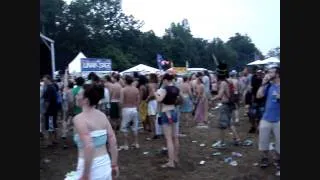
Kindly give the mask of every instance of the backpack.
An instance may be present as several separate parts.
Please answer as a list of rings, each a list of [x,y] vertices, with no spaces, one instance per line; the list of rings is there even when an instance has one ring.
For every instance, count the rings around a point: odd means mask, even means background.
[[[228,83],[229,93],[229,99],[230,103],[237,103],[239,101],[239,97],[238,94],[235,94],[235,88],[233,83],[226,80],[227,85]]]

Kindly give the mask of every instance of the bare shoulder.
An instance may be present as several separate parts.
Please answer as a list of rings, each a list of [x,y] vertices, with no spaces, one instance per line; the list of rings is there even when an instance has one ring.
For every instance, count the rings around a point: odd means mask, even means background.
[[[221,81],[220,86],[222,88],[226,88],[228,85],[226,81]]]
[[[99,110],[95,109],[95,112],[99,118],[107,118],[107,117],[104,113]]]
[[[78,114],[75,116],[74,116],[72,120],[73,120],[73,123],[75,123],[81,119],[84,119],[82,118],[83,116],[81,112],[80,114]]]

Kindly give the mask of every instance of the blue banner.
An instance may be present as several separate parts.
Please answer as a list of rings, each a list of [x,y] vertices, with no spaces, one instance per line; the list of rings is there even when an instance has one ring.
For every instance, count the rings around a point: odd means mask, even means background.
[[[101,72],[112,71],[112,63],[111,59],[107,59],[91,58],[82,58],[81,61],[81,71],[84,72]]]

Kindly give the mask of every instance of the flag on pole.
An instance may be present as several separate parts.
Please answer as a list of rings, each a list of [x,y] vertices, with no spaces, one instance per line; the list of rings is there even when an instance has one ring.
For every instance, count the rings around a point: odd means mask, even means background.
[[[163,55],[157,54],[156,58],[158,67],[158,69],[162,71],[163,70],[162,65],[162,61],[164,61],[163,57],[161,56]]]
[[[260,58],[260,57],[255,51],[254,56],[254,61],[261,59]]]
[[[216,66],[220,65],[219,64],[219,63],[215,55],[213,54],[215,53],[212,53],[212,57]]]

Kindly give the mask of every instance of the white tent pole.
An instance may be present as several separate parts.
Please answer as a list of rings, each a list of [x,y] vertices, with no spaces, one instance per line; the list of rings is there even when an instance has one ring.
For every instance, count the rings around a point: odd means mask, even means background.
[[[52,42],[50,43],[51,47],[50,49],[51,51],[51,58],[52,72],[52,78],[54,78],[55,66],[55,55],[54,42]]]

